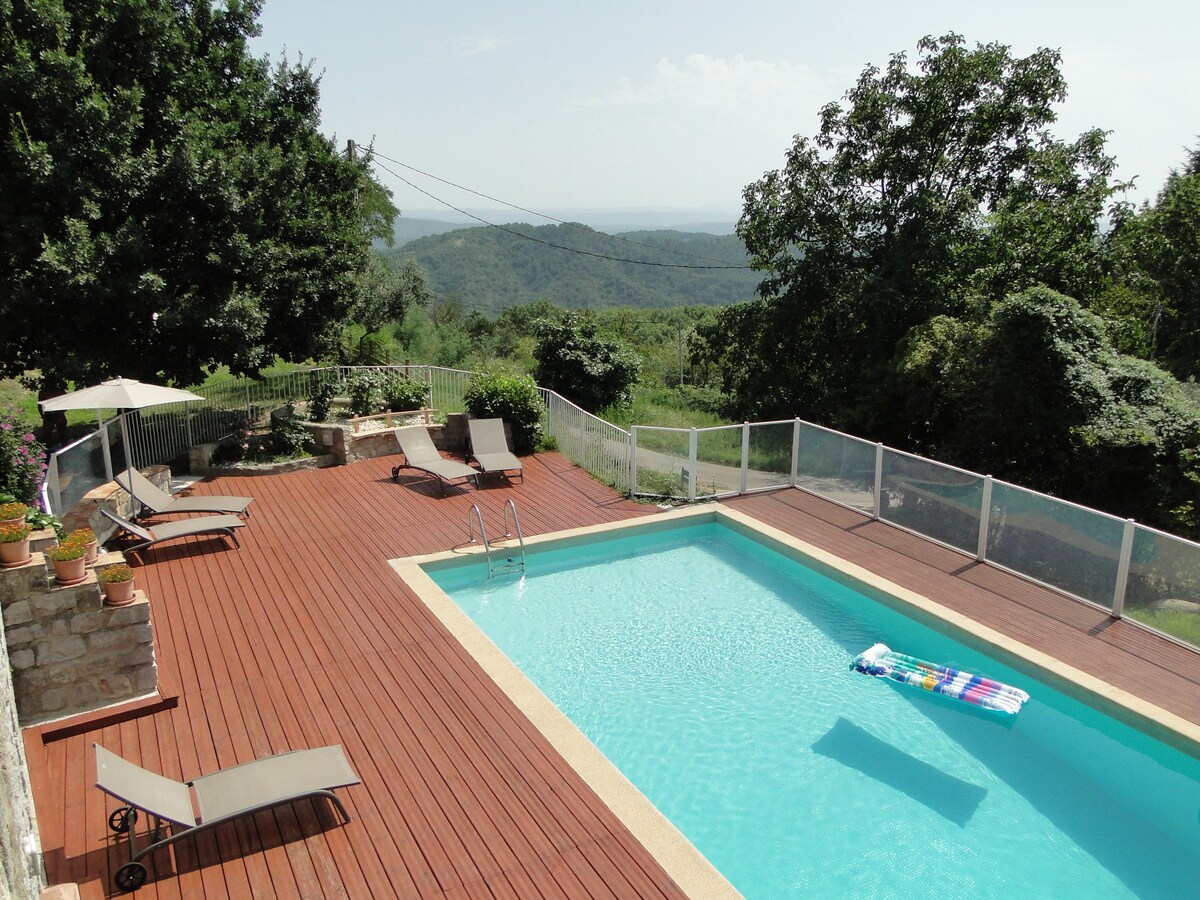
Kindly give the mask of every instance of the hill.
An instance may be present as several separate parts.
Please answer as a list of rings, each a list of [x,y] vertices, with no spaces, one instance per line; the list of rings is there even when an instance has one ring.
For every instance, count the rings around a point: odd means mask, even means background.
[[[606,235],[579,224],[538,226],[520,224],[505,227],[518,235],[497,228],[477,227],[420,238],[386,253],[394,264],[411,257],[425,269],[434,293],[459,297],[467,308],[493,316],[509,306],[547,298],[566,308],[657,307],[692,305],[720,306],[752,298],[761,276],[747,269],[694,268],[748,265],[744,246],[737,236],[660,230],[632,232],[619,236]]]

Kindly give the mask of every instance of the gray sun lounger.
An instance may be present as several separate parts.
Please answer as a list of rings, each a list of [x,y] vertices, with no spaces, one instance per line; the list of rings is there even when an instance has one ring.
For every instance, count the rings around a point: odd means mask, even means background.
[[[131,535],[139,539],[139,542],[127,548],[126,552],[139,552],[143,549],[164,541],[195,535],[219,534],[232,538],[235,546],[241,546],[234,530],[245,525],[245,521],[235,515],[212,515],[166,522],[148,526],[141,526],[131,522],[115,514],[106,508],[101,508],[101,513]]]
[[[168,514],[202,512],[209,513],[223,513],[250,516],[249,507],[254,498],[231,496],[205,496],[179,497],[162,490],[135,468],[131,468],[115,476],[115,481],[144,507],[156,514]]]
[[[444,497],[446,481],[470,478],[476,479],[476,487],[479,471],[472,467],[458,461],[443,458],[433,443],[425,426],[421,425],[413,425],[394,429],[393,433],[405,458],[405,464],[392,468],[392,478],[397,481],[401,468],[414,468],[437,477]]]
[[[476,460],[483,472],[505,474],[513,470],[520,475],[523,482],[523,466],[518,457],[512,453],[508,445],[503,420],[498,418],[468,419],[471,449],[470,457]]]
[[[351,818],[333,789],[361,783],[350,767],[340,745],[288,752],[220,770],[183,784],[137,766],[95,743],[96,786],[125,804],[109,816],[109,826],[115,833],[128,833],[131,859],[116,871],[113,882],[123,891],[135,890],[145,882],[148,872],[140,859],[183,838],[229,821],[301,799],[327,797],[347,823]],[[155,819],[150,843],[139,850],[135,828],[139,810]],[[175,826],[165,838],[160,829],[164,821]],[[200,815],[193,813],[193,795]]]

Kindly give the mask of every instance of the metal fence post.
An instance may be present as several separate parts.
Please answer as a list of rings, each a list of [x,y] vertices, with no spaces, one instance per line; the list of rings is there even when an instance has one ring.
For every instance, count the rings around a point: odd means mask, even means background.
[[[800,440],[802,421],[798,416],[794,421],[793,431],[791,460],[790,479],[789,483],[791,487],[795,487],[798,479]]]
[[[748,488],[748,466],[750,435],[750,422],[744,422],[742,428],[741,472],[740,493],[745,494]]]
[[[639,426],[633,425],[630,429],[629,455],[628,459],[629,479],[629,493],[631,497],[636,495],[636,485],[637,467],[636,463],[637,451],[637,434]]]
[[[977,561],[983,562],[986,558],[986,554],[990,523],[990,514],[993,486],[993,478],[989,475],[984,476],[979,529],[976,555]]]
[[[1135,521],[1131,519],[1127,519],[1124,524],[1124,528],[1112,605],[1112,615],[1118,619],[1122,616],[1131,565],[1132,553],[1136,530]]]
[[[696,499],[697,472],[697,461],[698,431],[694,426],[690,431],[689,440],[689,466],[688,499],[690,503]]]
[[[884,445],[877,442],[876,447],[875,469],[873,495],[873,519],[879,520],[881,515],[882,481],[884,450]]]

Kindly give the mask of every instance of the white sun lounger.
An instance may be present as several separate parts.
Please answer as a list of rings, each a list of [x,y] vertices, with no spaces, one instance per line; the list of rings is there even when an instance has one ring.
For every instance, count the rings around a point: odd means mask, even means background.
[[[350,767],[340,745],[291,752],[260,759],[205,775],[184,784],[139,767],[95,743],[96,787],[126,804],[110,814],[109,825],[115,833],[129,833],[131,860],[117,869],[113,881],[120,890],[133,891],[144,884],[149,871],[139,860],[158,849],[220,824],[301,799],[326,797],[348,823],[351,817],[332,789],[359,784],[360,780]],[[155,819],[150,843],[138,850],[136,832],[138,810]],[[163,821],[174,824],[170,836],[163,837],[160,830]],[[200,815],[193,812],[193,795]]]
[[[236,546],[241,546],[234,530],[245,525],[245,521],[235,515],[211,515],[165,522],[151,526],[141,526],[131,522],[102,507],[100,512],[130,534],[139,539],[139,542],[127,548],[126,552],[137,552],[163,541],[194,535],[219,534],[231,538]]]
[[[135,468],[131,468],[115,476],[116,483],[153,513],[161,515],[168,514],[201,512],[234,514],[249,517],[250,513],[248,507],[254,498],[231,496],[203,496],[179,497],[162,490]]]
[[[468,419],[471,449],[469,456],[476,460],[483,472],[504,474],[513,471],[520,475],[523,482],[523,466],[519,458],[510,451],[505,433],[503,420],[499,418]]]
[[[401,468],[414,468],[437,477],[444,497],[446,481],[470,478],[475,479],[478,487],[478,470],[461,462],[443,458],[433,443],[424,424],[399,427],[393,430],[401,451],[405,458],[405,464],[392,468],[392,478],[397,481]]]

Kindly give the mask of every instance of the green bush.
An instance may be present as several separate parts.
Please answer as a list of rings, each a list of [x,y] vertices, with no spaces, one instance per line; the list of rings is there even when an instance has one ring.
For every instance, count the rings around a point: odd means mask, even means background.
[[[427,401],[428,393],[427,384],[403,375],[387,377],[382,386],[384,409],[395,412],[416,410],[423,408]]]
[[[45,446],[36,439],[31,429],[18,418],[17,411],[0,414],[0,492],[13,494],[21,503],[36,505],[39,488],[47,470]]]
[[[383,386],[387,376],[377,370],[357,370],[346,380],[345,388],[350,400],[350,409],[354,416],[368,416],[384,411],[384,399]]]
[[[329,418],[330,406],[340,387],[340,383],[334,380],[329,380],[317,385],[309,398],[309,416],[311,421],[318,422],[326,422]]]
[[[519,454],[531,453],[538,447],[541,431],[541,418],[543,407],[535,382],[528,376],[493,373],[483,373],[473,375],[463,396],[464,407],[473,418],[501,418],[511,425],[515,452]]]

